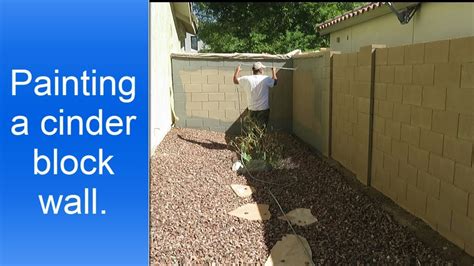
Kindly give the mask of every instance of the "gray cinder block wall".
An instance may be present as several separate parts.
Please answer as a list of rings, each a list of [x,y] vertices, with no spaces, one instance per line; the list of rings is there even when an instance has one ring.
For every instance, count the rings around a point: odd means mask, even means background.
[[[176,127],[200,128],[209,130],[236,134],[240,132],[240,117],[245,111],[247,107],[246,93],[233,84],[233,76],[235,69],[239,63],[246,64],[252,64],[256,61],[261,61],[265,66],[286,67],[291,67],[291,61],[282,59],[262,60],[232,60],[225,58],[187,58],[182,56],[173,56],[172,60],[174,96],[174,104],[175,112],[179,119],[176,123]],[[292,126],[292,102],[292,88],[293,72],[280,69],[277,73],[278,79],[278,85],[271,89],[270,96],[270,125],[276,130],[291,132]],[[242,65],[241,75],[251,75],[251,66]],[[264,73],[271,77],[271,69],[267,68]]]

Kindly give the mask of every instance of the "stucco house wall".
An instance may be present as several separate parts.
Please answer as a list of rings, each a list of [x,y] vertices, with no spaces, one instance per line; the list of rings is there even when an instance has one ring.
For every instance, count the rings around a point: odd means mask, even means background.
[[[359,51],[361,47],[373,44],[383,44],[389,47],[457,38],[474,36],[474,3],[467,3],[422,3],[408,24],[402,25],[398,20],[395,14],[391,12],[387,6],[379,7],[378,9],[369,11],[340,23],[345,23],[350,26],[332,31],[331,27],[336,28],[336,24],[327,28],[326,32],[330,30],[330,46],[332,50],[346,53]],[[356,19],[361,19],[365,16],[369,17],[374,16],[375,13],[377,16],[366,21],[358,23]],[[380,13],[387,13],[383,15],[377,15]],[[399,4],[395,2],[395,7]]]
[[[171,59],[170,54],[174,52],[184,51],[184,39],[186,35],[186,30],[181,21],[176,18],[176,11],[172,3],[158,3],[154,2],[150,4],[150,128],[151,150],[152,152],[170,129],[172,124],[172,114],[171,110],[172,96],[172,78]]]

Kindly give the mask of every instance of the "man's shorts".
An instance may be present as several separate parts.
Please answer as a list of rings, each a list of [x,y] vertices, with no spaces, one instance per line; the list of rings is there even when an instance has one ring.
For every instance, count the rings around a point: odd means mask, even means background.
[[[250,119],[254,120],[255,122],[261,126],[265,126],[265,128],[267,127],[269,119],[270,109],[265,109],[267,110],[255,111],[249,110],[249,115]]]

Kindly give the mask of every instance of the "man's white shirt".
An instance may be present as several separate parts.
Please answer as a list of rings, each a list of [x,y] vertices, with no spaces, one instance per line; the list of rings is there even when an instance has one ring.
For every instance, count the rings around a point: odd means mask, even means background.
[[[252,111],[257,111],[269,109],[269,88],[272,88],[274,85],[274,81],[271,77],[263,75],[249,75],[238,78],[239,83],[239,87],[246,91],[247,97],[248,109]]]

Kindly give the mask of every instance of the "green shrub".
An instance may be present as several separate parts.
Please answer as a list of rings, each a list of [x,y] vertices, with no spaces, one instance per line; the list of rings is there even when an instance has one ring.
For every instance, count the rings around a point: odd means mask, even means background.
[[[251,161],[262,160],[268,163],[272,168],[277,168],[282,157],[283,150],[283,146],[279,143],[275,133],[269,133],[265,126],[258,123],[254,120],[247,116],[244,119],[244,127],[243,134],[230,142],[231,146],[235,148],[240,155],[243,163],[247,164]]]

